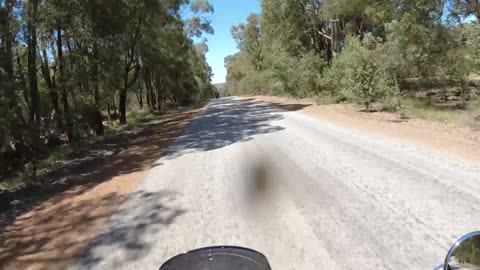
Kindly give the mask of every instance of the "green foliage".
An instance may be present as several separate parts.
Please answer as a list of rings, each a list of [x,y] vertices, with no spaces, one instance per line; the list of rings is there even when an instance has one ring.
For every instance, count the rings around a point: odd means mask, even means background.
[[[186,30],[190,38],[191,37],[201,37],[203,32],[210,33],[208,34],[213,34],[214,30],[211,26],[210,20],[206,17],[201,15],[204,14],[213,13],[214,9],[212,5],[206,0],[195,0],[190,4],[190,8],[193,13],[197,15],[193,17],[186,20]]]
[[[214,10],[214,8],[208,1],[204,0],[195,0],[197,1],[192,2],[190,7],[193,12],[197,14],[202,13],[212,13]]]
[[[318,92],[320,75],[325,66],[325,62],[312,53],[306,54],[301,57],[294,57],[285,52],[280,52],[276,51],[276,56],[272,58],[269,71],[271,75],[270,80],[271,89],[274,93],[283,94],[287,94],[292,96],[305,97]]]
[[[262,0],[262,16],[250,15],[246,22],[233,27],[232,34],[240,51],[234,55],[224,58],[227,71],[227,87],[233,94],[256,93],[283,94],[302,97],[316,95],[319,100],[348,101],[359,103],[370,109],[373,103],[381,102],[389,110],[395,110],[399,108],[407,92],[414,89],[423,90],[429,86],[441,87],[443,92],[448,88],[459,88],[461,99],[465,101],[475,96],[468,77],[480,71],[480,23],[463,21],[479,12],[479,5],[475,1],[437,0],[401,1],[379,0],[292,1],[286,0]],[[455,16],[463,18],[454,23],[445,18]]]
[[[463,54],[462,60],[466,60],[470,64],[469,68],[477,71],[480,70],[480,23],[467,23],[469,24],[464,24],[455,29],[456,36],[457,42],[463,45],[461,51]]]
[[[37,165],[40,170],[43,169],[51,169],[59,166],[65,159],[73,157],[76,154],[80,151],[80,146],[76,144],[73,144],[69,145],[64,145],[55,149],[51,152],[49,154],[47,158],[43,160]]]
[[[356,103],[364,105],[366,110],[371,110],[371,105],[377,102],[383,102],[393,100],[395,96],[399,95],[399,89],[396,80],[395,75],[390,72],[388,68],[379,56],[382,51],[381,44],[374,37],[368,36],[362,42],[355,38],[347,39],[347,49],[336,59],[334,71],[339,73],[334,76],[335,80],[329,79],[328,83],[337,84],[336,89],[341,89],[343,95],[350,100]]]
[[[3,162],[5,157],[1,156],[0,177],[4,172],[22,168],[24,164],[33,164],[35,160],[49,155],[44,150],[49,134],[55,133],[61,142],[75,143],[85,137],[103,134],[104,112],[108,111],[108,119],[116,119],[119,113],[121,124],[139,119],[127,114],[128,110],[134,108],[133,104],[153,110],[162,110],[167,102],[186,104],[211,97],[213,90],[211,82],[212,71],[206,60],[206,43],[194,44],[193,37],[214,33],[207,14],[213,13],[213,6],[206,0],[168,0],[94,1],[0,0],[0,145],[0,155],[10,155],[9,150],[15,155],[15,162]],[[183,18],[181,12],[184,7],[189,7],[194,14],[188,18]]]
[[[319,81],[321,72],[325,65],[324,61],[311,53],[299,58],[291,56],[287,52],[277,51],[274,57],[267,57],[262,61],[262,65],[267,65],[269,69],[256,69],[247,54],[241,53],[227,59],[228,64],[227,85],[228,89],[232,89],[231,93],[242,94],[253,94],[257,93],[268,94],[282,94],[300,97],[305,97],[317,92],[319,88]]]
[[[145,110],[132,110],[127,113],[127,122],[133,125],[134,124],[136,124],[146,122],[154,118],[154,116],[152,113],[152,112]]]

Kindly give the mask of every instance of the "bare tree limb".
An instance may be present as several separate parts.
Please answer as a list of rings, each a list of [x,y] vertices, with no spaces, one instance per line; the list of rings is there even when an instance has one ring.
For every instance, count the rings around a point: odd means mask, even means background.
[[[327,35],[323,32],[319,30],[317,30],[319,34],[328,39],[332,40],[332,37],[331,37]]]

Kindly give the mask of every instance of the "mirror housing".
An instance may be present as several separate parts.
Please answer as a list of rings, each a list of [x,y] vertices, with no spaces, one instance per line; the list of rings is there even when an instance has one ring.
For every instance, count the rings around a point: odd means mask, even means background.
[[[459,238],[449,250],[443,264],[436,267],[435,270],[472,269],[477,269],[473,267],[477,267],[480,268],[480,231],[476,231],[465,235]]]

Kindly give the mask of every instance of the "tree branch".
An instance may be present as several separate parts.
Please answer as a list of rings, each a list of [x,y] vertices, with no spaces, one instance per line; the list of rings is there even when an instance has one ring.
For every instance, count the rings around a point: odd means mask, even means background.
[[[319,34],[323,36],[328,39],[332,40],[332,38],[331,37],[327,35],[323,32],[319,30],[317,30]]]
[[[140,72],[140,65],[136,64],[135,66],[134,64],[135,69],[134,74],[132,80],[127,83],[126,87],[127,89],[131,87],[136,81]]]

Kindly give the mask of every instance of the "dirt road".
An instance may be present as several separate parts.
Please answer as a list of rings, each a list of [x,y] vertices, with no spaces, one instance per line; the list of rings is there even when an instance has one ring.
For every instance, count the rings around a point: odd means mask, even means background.
[[[187,250],[210,245],[242,245],[261,251],[268,257],[273,269],[431,269],[441,262],[449,246],[458,235],[480,228],[480,167],[453,160],[407,145],[397,143],[331,124],[297,112],[302,105],[287,105],[283,108],[245,99],[226,98],[211,102],[200,116],[188,126],[162,159],[155,162],[142,181],[83,254],[76,268],[83,269],[156,269],[171,256]]]

